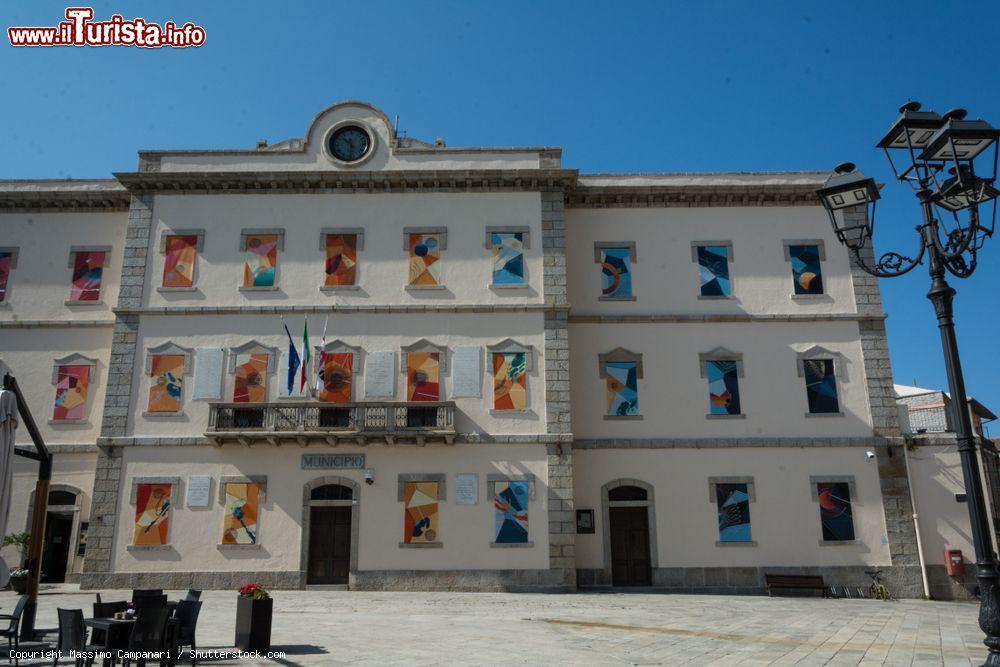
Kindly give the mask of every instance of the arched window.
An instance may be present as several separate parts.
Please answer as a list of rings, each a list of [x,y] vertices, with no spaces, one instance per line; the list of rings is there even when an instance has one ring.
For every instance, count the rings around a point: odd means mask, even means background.
[[[619,486],[608,491],[608,501],[647,501],[647,490],[636,486]]]
[[[353,492],[351,488],[347,486],[336,484],[328,484],[312,489],[310,498],[313,500],[353,500]]]
[[[63,490],[54,490],[49,493],[48,500],[48,505],[76,505],[76,494],[72,492]]]

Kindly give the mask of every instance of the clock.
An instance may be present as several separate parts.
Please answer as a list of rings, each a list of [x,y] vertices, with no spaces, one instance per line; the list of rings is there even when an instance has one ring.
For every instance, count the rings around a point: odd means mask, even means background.
[[[348,125],[338,129],[329,136],[328,147],[331,155],[342,162],[355,162],[366,156],[371,149],[372,139],[368,132],[362,128],[354,125]]]

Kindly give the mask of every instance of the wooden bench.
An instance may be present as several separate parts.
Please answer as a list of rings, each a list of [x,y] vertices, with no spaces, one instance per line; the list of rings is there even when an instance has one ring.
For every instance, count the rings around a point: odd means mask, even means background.
[[[765,584],[769,598],[772,594],[772,589],[787,589],[818,590],[822,592],[823,597],[829,596],[829,590],[823,580],[822,576],[816,575],[793,575],[765,574]]]

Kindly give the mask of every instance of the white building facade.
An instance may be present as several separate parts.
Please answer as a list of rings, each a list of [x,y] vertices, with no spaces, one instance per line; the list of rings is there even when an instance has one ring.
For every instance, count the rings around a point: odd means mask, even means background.
[[[558,148],[463,149],[399,138],[383,111],[348,101],[321,111],[301,138],[247,151],[140,151],[139,170],[104,181],[10,181],[0,185],[0,360],[15,374],[56,457],[47,544],[47,577],[80,581],[84,587],[229,587],[253,580],[275,587],[340,584],[356,589],[568,590],[578,587],[645,586],[678,591],[758,592],[765,573],[817,573],[834,585],[863,585],[867,568],[882,567],[897,595],[920,595],[920,575],[878,288],[837,242],[814,193],[827,173],[583,175],[562,165]],[[17,472],[12,526],[28,525],[35,469],[25,462]]]

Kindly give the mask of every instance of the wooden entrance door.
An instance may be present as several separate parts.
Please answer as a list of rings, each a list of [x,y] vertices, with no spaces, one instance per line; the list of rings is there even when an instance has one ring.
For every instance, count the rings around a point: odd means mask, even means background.
[[[612,563],[612,585],[617,586],[647,586],[651,584],[650,540],[647,510],[645,506],[609,508],[610,540]]]
[[[52,583],[59,583],[65,581],[68,560],[70,552],[73,523],[73,514],[65,514],[49,513],[46,520],[44,548],[42,563],[41,581]]]
[[[307,584],[347,584],[349,579],[351,544],[351,506],[342,507],[311,507],[310,518],[309,556]]]

